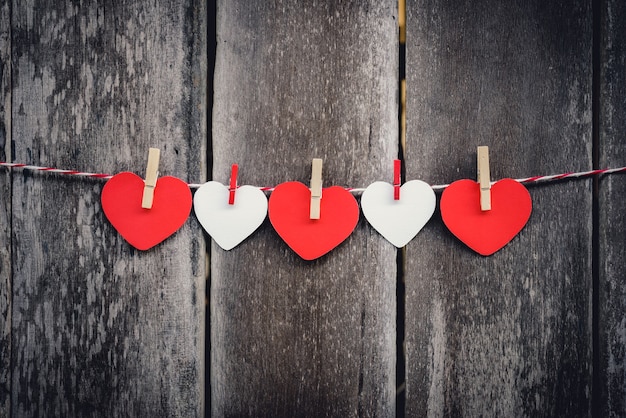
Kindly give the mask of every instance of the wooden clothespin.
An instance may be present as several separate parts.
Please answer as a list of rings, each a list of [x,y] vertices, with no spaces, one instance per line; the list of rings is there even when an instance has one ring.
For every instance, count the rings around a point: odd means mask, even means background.
[[[153,204],[154,192],[158,176],[158,168],[160,156],[160,150],[156,148],[149,148],[148,162],[147,164],[145,182],[142,199],[142,208],[147,209],[151,209]]]
[[[237,187],[237,186],[238,164],[232,164],[231,169],[231,173],[229,189],[229,205],[233,205],[235,201],[235,194]]]
[[[312,173],[310,187],[311,191],[310,214],[310,219],[320,219],[320,207],[322,195],[322,166],[323,160],[316,158],[312,160]]]
[[[400,198],[401,176],[401,162],[399,159],[395,159],[397,160],[394,160],[394,173],[393,182],[394,196],[394,200],[399,200]]]
[[[480,204],[482,212],[491,210],[491,199],[490,190],[491,186],[490,179],[489,156],[488,151],[488,146],[477,146],[477,169],[478,181],[480,189]]]

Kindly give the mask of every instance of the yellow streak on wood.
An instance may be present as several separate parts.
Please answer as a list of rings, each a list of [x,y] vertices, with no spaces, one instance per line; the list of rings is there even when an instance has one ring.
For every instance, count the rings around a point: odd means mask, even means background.
[[[399,42],[403,45],[406,41],[406,0],[398,0],[398,8],[399,38]]]

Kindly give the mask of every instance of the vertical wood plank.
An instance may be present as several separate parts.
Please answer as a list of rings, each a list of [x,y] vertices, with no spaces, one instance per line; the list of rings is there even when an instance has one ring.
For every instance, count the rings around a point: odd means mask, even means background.
[[[321,2],[281,0],[271,3],[240,0],[218,2],[218,38],[213,115],[214,179],[227,184],[231,163],[239,163],[239,184],[272,185],[294,180],[309,184],[312,158],[323,158],[323,185],[366,186],[376,180],[392,181],[392,161],[397,155],[397,6],[395,1]],[[362,217],[354,233],[340,246],[318,260],[306,263],[291,251],[267,222],[251,237],[228,253],[212,244],[211,283],[211,363],[212,415],[217,416],[394,416],[395,380],[396,250],[367,225]]]
[[[10,244],[11,224],[10,212],[11,202],[11,195],[10,172],[5,169],[0,169],[0,416],[5,417],[10,415],[11,353],[11,250]],[[11,48],[10,17],[10,0],[1,0],[0,5],[0,161],[5,161],[10,158],[11,142],[11,67],[10,52]]]
[[[599,320],[599,352],[600,360],[598,374],[598,416],[626,416],[626,326],[624,319],[626,312],[626,286],[624,282],[626,267],[626,220],[624,214],[623,204],[626,193],[626,178],[622,174],[601,178],[599,182]],[[626,95],[626,6],[623,2],[609,0],[602,2],[601,66],[599,163],[601,167],[626,166],[626,117],[624,113],[624,99]]]
[[[205,271],[204,241],[199,225],[191,219],[173,236],[153,249],[142,253],[129,246],[106,220],[99,203],[103,182],[25,172],[13,175],[14,285],[12,412],[17,416],[203,416]],[[206,15],[204,2],[182,0],[149,2],[55,2],[13,1],[13,131],[16,161],[97,172],[131,171],[144,176],[148,146],[161,148],[160,172],[194,182],[203,181],[205,166]]]
[[[406,249],[407,416],[579,416],[590,415],[592,338],[591,325],[592,247],[592,206],[591,179],[531,187],[533,212],[527,226],[506,247],[489,258],[477,255],[450,234],[438,214]],[[407,5],[407,179],[421,178],[432,184],[445,184],[461,178],[476,179],[476,145],[489,145],[492,180],[591,169],[591,126],[592,19],[590,3],[527,1],[450,1],[408,0]]]

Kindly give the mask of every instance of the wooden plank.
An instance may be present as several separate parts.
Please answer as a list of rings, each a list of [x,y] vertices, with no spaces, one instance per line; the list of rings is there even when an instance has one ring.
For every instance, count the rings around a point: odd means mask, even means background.
[[[592,262],[592,180],[580,180],[529,187],[534,209],[527,226],[503,250],[485,258],[468,249],[445,228],[438,214],[406,249],[406,322],[407,416],[578,416],[590,415],[592,346],[591,311]],[[407,1],[407,128],[406,163],[408,179],[423,179],[432,184],[443,184],[464,178],[476,179],[476,145],[489,145],[492,180],[590,169],[592,144],[591,89],[592,16],[590,3],[527,1],[490,1],[472,2],[413,0]]]
[[[597,384],[598,416],[626,416],[626,326],[624,319],[626,312],[626,286],[624,282],[624,272],[626,268],[626,220],[624,216],[623,203],[626,192],[626,177],[620,174],[602,178],[599,182],[599,290],[598,296],[599,366]],[[600,107],[599,127],[600,131],[599,148],[599,167],[626,166],[626,117],[624,113],[624,98],[626,94],[626,5],[622,2],[610,0],[602,3],[601,72]]]
[[[11,348],[11,254],[10,236],[11,232],[10,225],[11,192],[10,173],[5,169],[0,169],[0,417],[10,416]],[[11,47],[10,24],[10,2],[2,0],[0,4],[0,161],[5,161],[10,158],[11,142],[11,123],[10,119],[11,111],[11,68],[10,53]]]
[[[332,2],[253,2],[241,0],[218,2],[217,31],[218,37],[213,115],[213,178],[227,185],[232,162],[239,164],[239,184],[272,185],[294,180],[309,184],[312,158],[323,158],[323,185],[366,186],[376,180],[392,180],[394,159],[397,155],[397,13],[395,1]],[[294,254],[266,222],[254,235],[228,253],[212,244],[211,281],[211,407],[213,416],[394,416],[395,387],[396,249],[380,237],[362,218],[353,234],[337,248],[320,259],[307,263]]]
[[[142,253],[129,246],[106,220],[100,206],[101,181],[25,172],[14,174],[13,190],[14,274],[12,413],[16,416],[203,416],[205,277],[205,250],[201,228],[191,218],[177,233],[153,249]],[[13,56],[14,67],[12,119],[16,161],[96,172],[133,171],[143,177],[149,145],[161,148],[160,172],[194,182],[203,181],[206,166],[205,151],[206,16],[203,1],[164,1],[149,2],[54,2],[14,1],[12,6]]]

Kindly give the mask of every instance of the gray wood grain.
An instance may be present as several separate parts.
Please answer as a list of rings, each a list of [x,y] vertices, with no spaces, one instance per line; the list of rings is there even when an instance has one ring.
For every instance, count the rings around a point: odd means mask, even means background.
[[[626,221],[623,208],[624,197],[626,193],[626,178],[623,174],[600,178],[599,185],[599,287],[598,301],[599,349],[598,392],[599,416],[626,416],[626,326],[624,319],[626,312],[626,286],[624,282],[626,267]],[[626,166],[626,116],[624,112],[624,99],[626,92],[626,5],[618,1],[608,1],[603,3],[602,17],[600,114],[599,167]]]
[[[11,348],[11,273],[10,219],[11,197],[10,172],[6,169],[0,169],[0,417],[10,416]],[[2,0],[0,4],[0,161],[5,161],[10,158],[11,140],[11,106],[11,66],[10,55],[11,47],[10,24],[10,2]]]
[[[272,185],[294,180],[309,184],[312,158],[323,158],[323,185],[366,186],[376,180],[392,180],[392,161],[397,155],[397,13],[395,1],[321,2],[283,0],[271,3],[240,1],[218,1],[217,31],[218,37],[213,115],[213,179],[226,184],[232,163],[239,163],[239,184]],[[211,279],[211,407],[213,416],[394,416],[395,386],[396,250],[361,219],[354,233],[340,246],[316,261],[305,262],[289,249],[266,221],[254,235],[228,253],[212,244]]]
[[[25,172],[13,175],[13,326],[12,413],[16,416],[203,416],[204,377],[205,246],[199,225],[192,218],[177,233],[153,249],[142,253],[129,246],[107,221],[99,205],[102,182]],[[206,18],[204,2],[183,1],[55,2],[13,1],[12,8],[13,55],[14,59],[12,125],[16,161],[86,171],[115,173],[127,170],[144,176],[148,146],[161,148],[160,174],[177,176],[185,181],[198,182],[204,180],[206,104]]]
[[[406,249],[406,286],[407,416],[586,416],[591,412],[591,366],[592,206],[591,179],[529,187],[534,209],[527,226],[511,243],[491,257],[478,256],[451,235],[438,214]],[[407,179],[421,179],[436,185],[464,178],[476,179],[476,145],[490,145],[492,180],[591,169],[591,85],[592,17],[589,3],[526,1],[448,1],[408,0],[407,5]]]

